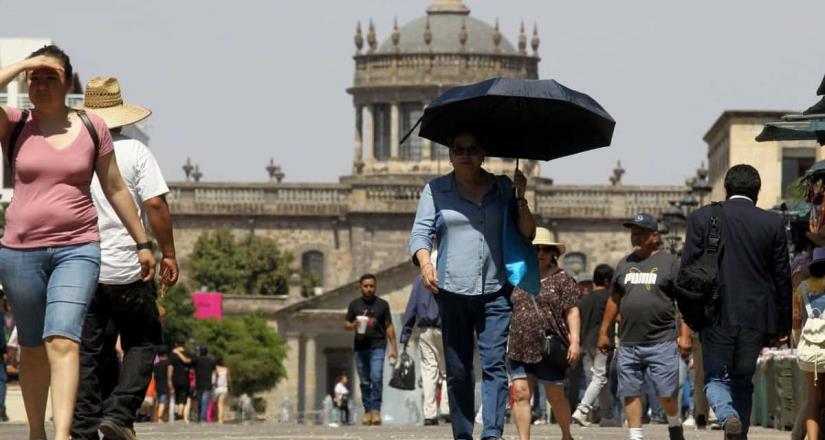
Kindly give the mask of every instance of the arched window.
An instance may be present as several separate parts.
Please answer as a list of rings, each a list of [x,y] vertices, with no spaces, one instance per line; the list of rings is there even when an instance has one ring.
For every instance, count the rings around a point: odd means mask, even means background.
[[[309,276],[315,277],[319,286],[323,285],[324,277],[324,255],[321,251],[313,250],[312,251],[308,251],[302,254],[302,271]]]
[[[562,267],[566,270],[571,273],[575,276],[587,269],[587,258],[585,254],[578,252],[572,252],[565,254],[562,258]]]
[[[415,125],[423,113],[423,104],[415,102],[409,102],[400,104],[400,124],[399,137],[405,136],[410,129]],[[400,160],[417,162],[421,160],[422,139],[418,135],[418,127],[415,131],[400,147],[399,155]]]

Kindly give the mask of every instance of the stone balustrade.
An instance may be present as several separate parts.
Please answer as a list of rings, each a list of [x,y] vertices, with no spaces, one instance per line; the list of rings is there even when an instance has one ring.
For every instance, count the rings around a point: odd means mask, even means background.
[[[171,192],[168,198],[172,211],[177,215],[280,215],[343,216],[350,212],[414,214],[425,179],[411,179],[394,183],[386,181],[355,180],[336,184],[296,183],[284,184],[268,183],[254,184],[177,182],[170,184]],[[647,212],[659,216],[669,205],[668,201],[680,199],[685,193],[685,187],[673,186],[652,187],[628,186],[592,186],[540,184],[529,189],[528,196],[535,213],[546,219],[615,219],[628,218],[638,212]]]

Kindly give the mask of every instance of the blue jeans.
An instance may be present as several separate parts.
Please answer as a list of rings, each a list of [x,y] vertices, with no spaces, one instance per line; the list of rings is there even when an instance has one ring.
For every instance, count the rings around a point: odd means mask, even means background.
[[[209,406],[212,396],[212,390],[199,390],[199,421],[203,423],[207,421],[207,417]]]
[[[482,407],[483,429],[480,437],[501,437],[503,431],[504,415],[509,395],[506,361],[506,348],[512,311],[509,288],[497,293],[481,295],[460,295],[441,290],[435,297],[440,309],[447,375],[448,393],[454,439],[472,439],[475,412],[474,391],[475,383],[473,361],[475,336],[477,336],[482,372]]]
[[[100,263],[100,248],[98,242],[58,247],[24,249],[0,248],[0,278],[12,307],[17,326],[20,345],[24,347],[36,347],[43,344],[43,340],[51,336],[60,336],[79,342],[81,338],[84,319],[91,300],[97,288]]]
[[[752,380],[756,367],[756,362],[767,336],[762,332],[737,326],[727,327],[714,325],[701,331],[701,341],[703,353],[704,377],[704,388],[708,400],[722,426],[728,417],[736,416],[741,420],[743,437],[747,434],[749,426],[754,386]]]
[[[381,411],[383,384],[383,371],[385,355],[385,348],[374,348],[372,349],[355,351],[355,361],[357,370],[359,375],[362,400],[365,412],[376,410]]]
[[[6,408],[5,404],[7,387],[7,380],[8,380],[5,363],[2,361],[2,357],[3,353],[0,353],[0,414],[4,414],[6,412]],[[0,327],[0,337],[5,337],[4,331],[1,324]]]

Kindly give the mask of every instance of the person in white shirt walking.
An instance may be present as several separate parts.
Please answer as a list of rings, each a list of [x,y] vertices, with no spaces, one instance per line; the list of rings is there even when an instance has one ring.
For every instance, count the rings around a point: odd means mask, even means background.
[[[154,280],[147,282],[141,280],[137,254],[140,249],[151,248],[151,242],[138,244],[130,237],[108,202],[96,176],[91,187],[93,200],[97,210],[101,241],[101,264],[98,288],[84,322],[80,354],[80,382],[72,429],[72,439],[99,440],[98,429],[110,440],[131,440],[136,438],[133,427],[136,411],[141,405],[151,378],[152,366],[158,346],[162,344],[161,324],[156,303],[157,295]],[[149,110],[123,102],[117,78],[99,77],[91,79],[86,88],[84,109],[101,117],[112,133],[117,164],[141,217],[145,215],[158,241],[162,257],[159,274],[161,289],[175,284],[178,276],[170,212],[164,196],[169,191],[154,156],[143,143],[122,134],[120,128],[137,122],[152,114]],[[114,354],[113,332],[119,333],[124,356],[119,373],[103,367]]]

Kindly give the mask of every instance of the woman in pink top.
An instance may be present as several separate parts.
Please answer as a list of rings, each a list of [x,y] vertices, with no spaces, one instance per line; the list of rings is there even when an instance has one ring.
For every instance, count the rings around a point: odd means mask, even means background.
[[[45,409],[50,385],[56,440],[69,440],[79,374],[79,344],[84,316],[97,285],[100,262],[99,234],[97,227],[97,215],[90,196],[90,184],[93,172],[97,173],[107,197],[138,245],[144,280],[149,281],[154,275],[155,262],[148,239],[116,163],[109,131],[101,119],[93,115],[83,115],[65,106],[65,99],[71,85],[72,69],[68,56],[56,46],[47,46],[31,54],[29,58],[0,69],[0,89],[23,72],[27,75],[29,97],[34,109],[28,113],[9,107],[0,107],[0,142],[14,178],[14,195],[6,212],[6,228],[0,251],[0,277],[12,306],[18,329],[21,352],[21,387],[29,423],[31,439],[45,439]],[[88,117],[91,127],[87,127],[83,117]],[[16,131],[14,146],[10,141]]]

